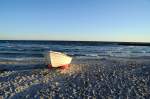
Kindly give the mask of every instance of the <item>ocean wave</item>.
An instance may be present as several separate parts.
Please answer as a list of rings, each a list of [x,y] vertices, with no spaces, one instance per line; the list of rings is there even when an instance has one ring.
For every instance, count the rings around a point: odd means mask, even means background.
[[[31,57],[38,58],[42,58],[44,57],[43,52],[51,50],[58,51],[62,52],[67,53],[72,56],[79,57],[77,56],[93,57],[106,56],[125,57],[131,57],[150,56],[150,47],[148,46],[125,46],[114,44],[111,45],[111,44],[108,45],[104,43],[96,43],[86,42],[82,43],[78,42],[66,42],[68,41],[62,42],[57,42],[45,41],[47,42],[39,41],[3,41],[1,42],[0,43],[0,57],[9,58],[26,58]]]
[[[22,61],[35,60],[43,60],[45,58],[33,57],[21,57],[17,58],[11,57],[0,57],[0,61],[5,61],[3,60],[7,61],[11,60],[9,61]]]
[[[21,52],[23,53],[19,52],[14,52],[16,53],[10,52],[6,52],[8,53],[0,53],[0,57],[44,57],[43,53],[25,53]]]

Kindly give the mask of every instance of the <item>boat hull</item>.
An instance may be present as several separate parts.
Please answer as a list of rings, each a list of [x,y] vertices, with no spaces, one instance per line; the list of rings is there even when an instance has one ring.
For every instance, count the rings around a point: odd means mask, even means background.
[[[51,52],[47,52],[46,55],[46,61],[49,67],[64,67],[68,66],[71,62],[72,61],[72,57],[69,56],[65,54],[59,52],[49,51]]]

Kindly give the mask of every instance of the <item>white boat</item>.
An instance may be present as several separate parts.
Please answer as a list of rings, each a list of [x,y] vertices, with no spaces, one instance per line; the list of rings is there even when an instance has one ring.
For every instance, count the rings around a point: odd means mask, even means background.
[[[60,52],[50,51],[48,52],[46,52],[45,56],[46,60],[46,64],[50,67],[63,67],[67,66],[71,63],[72,57],[69,56],[65,54]]]

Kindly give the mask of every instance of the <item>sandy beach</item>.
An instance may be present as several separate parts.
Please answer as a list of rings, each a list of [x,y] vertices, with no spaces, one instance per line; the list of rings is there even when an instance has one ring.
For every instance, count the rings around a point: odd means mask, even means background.
[[[1,70],[0,73],[0,98],[5,99],[43,99],[47,98],[58,99],[58,98],[65,99],[69,98],[86,99],[95,99],[93,98],[101,99],[99,98],[106,99],[119,99],[117,98],[124,99],[132,99],[139,98],[141,99],[150,97],[150,63],[149,59],[144,59],[140,58],[136,59],[120,58],[97,58],[99,59],[89,58],[86,59],[82,58],[74,58],[71,65],[70,66],[67,70],[53,69],[49,69],[45,66],[41,66],[40,68],[29,69],[11,70]],[[2,66],[4,62],[0,62],[1,66]],[[8,62],[10,63],[8,64],[16,64],[14,63]]]

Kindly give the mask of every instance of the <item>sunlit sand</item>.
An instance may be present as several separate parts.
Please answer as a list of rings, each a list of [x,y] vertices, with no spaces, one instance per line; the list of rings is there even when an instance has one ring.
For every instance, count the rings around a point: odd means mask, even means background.
[[[149,76],[150,72],[149,71],[149,67],[150,63],[149,60],[143,59],[131,59],[111,58],[108,58],[104,59],[75,59],[72,63],[69,68],[63,70],[61,69],[54,69],[56,68],[49,69],[45,67],[38,69],[21,70],[7,71],[1,71],[0,76],[0,93],[1,97],[6,98],[24,98],[22,97],[29,98],[42,98],[40,97],[47,98],[100,98],[98,97],[105,98],[119,98],[123,97],[128,98],[135,98],[139,97],[144,98],[148,98],[149,96]]]

